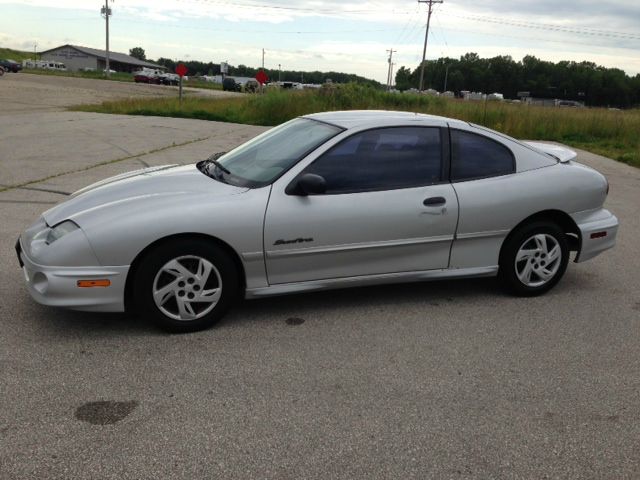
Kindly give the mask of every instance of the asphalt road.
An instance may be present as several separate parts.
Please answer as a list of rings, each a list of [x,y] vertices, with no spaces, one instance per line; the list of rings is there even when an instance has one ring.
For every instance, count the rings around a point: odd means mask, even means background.
[[[579,160],[606,173],[612,187],[607,206],[621,218],[618,247],[589,262],[570,265],[564,280],[546,296],[524,300],[504,295],[493,280],[472,280],[374,287],[251,301],[238,306],[214,329],[189,335],[166,335],[142,319],[126,315],[71,312],[38,306],[27,294],[13,248],[16,237],[44,210],[65,198],[65,194],[103,177],[149,164],[187,163],[228,148],[258,133],[262,128],[190,120],[124,117],[62,112],[46,107],[0,115],[0,236],[0,479],[249,479],[355,478],[514,479],[630,479],[640,477],[640,218],[640,170],[580,151]]]

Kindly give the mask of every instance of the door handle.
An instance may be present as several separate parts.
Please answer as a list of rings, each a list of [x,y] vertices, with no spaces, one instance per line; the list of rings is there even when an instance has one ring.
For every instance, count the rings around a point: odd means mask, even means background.
[[[424,200],[423,203],[424,206],[432,207],[436,207],[441,206],[446,204],[446,199],[443,197],[431,197]]]

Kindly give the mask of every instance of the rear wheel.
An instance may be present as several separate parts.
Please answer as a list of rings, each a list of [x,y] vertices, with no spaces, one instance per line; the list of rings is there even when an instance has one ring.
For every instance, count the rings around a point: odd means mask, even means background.
[[[569,258],[568,242],[564,233],[556,224],[549,222],[536,222],[519,228],[507,240],[500,255],[499,276],[506,289],[512,293],[523,296],[534,296],[544,293],[553,287],[562,277],[566,270]]]
[[[221,318],[238,295],[240,282],[238,273],[233,261],[223,249],[214,244],[198,239],[179,239],[159,246],[145,256],[136,274],[134,286],[134,299],[139,311],[148,316],[160,327],[170,332],[189,332],[208,328]]]

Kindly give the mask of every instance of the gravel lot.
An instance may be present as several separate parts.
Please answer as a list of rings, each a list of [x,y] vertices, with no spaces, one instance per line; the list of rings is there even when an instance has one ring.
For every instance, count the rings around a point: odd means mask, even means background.
[[[55,111],[67,106],[84,104],[99,103],[105,101],[133,97],[178,96],[178,87],[159,85],[138,84],[134,83],[47,75],[25,74],[26,73],[13,74],[9,73],[0,78],[0,103],[3,114],[13,114],[31,111]],[[204,89],[197,89],[185,87],[184,92],[189,95],[195,95],[207,97],[218,97],[240,95],[236,93]]]
[[[579,159],[606,174],[612,186],[607,206],[621,218],[618,247],[585,264],[571,264],[562,283],[544,297],[525,299],[504,296],[494,280],[455,281],[356,289],[252,301],[234,308],[221,324],[205,332],[179,336],[163,335],[142,319],[120,314],[91,314],[40,307],[28,297],[13,248],[16,237],[43,211],[77,188],[110,175],[148,165],[192,162],[246,140],[263,128],[192,120],[60,112],[60,106],[85,95],[114,95],[147,94],[152,87],[85,80],[60,92],[59,78],[16,75],[0,78],[0,98],[12,107],[0,113],[0,243],[0,479],[316,478],[558,479],[630,479],[640,477],[640,242],[640,170],[582,151]]]

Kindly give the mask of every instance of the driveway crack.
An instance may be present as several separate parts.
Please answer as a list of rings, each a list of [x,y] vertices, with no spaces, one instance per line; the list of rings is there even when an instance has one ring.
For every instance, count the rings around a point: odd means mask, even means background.
[[[28,189],[32,185],[63,176],[86,171],[99,167],[134,159],[140,161],[141,157],[152,154],[187,145],[204,141],[212,138],[212,136],[208,136],[190,140],[185,142],[176,144],[176,143],[138,154],[123,157],[111,160],[104,161],[90,166],[62,172],[38,179],[12,185],[6,185],[0,186],[0,192],[10,191],[17,189]],[[60,192],[51,192],[54,193],[67,194]]]

